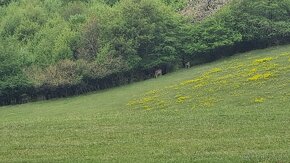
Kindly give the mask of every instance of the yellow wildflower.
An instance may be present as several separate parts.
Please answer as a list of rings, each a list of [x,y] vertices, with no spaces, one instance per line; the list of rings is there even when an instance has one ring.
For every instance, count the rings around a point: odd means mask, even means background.
[[[219,72],[223,70],[220,68],[214,68],[209,72],[214,73]]]
[[[177,98],[177,102],[180,103],[182,103],[186,100],[190,98],[189,96],[174,96]]]
[[[272,73],[268,72],[267,72],[263,74],[257,74],[252,77],[248,78],[248,81],[256,81],[260,79],[269,79],[272,75]]]
[[[199,79],[187,80],[180,83],[181,85],[185,85],[194,83],[198,82],[202,80],[201,78],[197,78]]]
[[[264,98],[260,97],[256,98],[255,99],[255,103],[262,103],[266,100]]]
[[[257,59],[253,62],[257,64],[268,62],[273,60],[273,58],[271,57],[265,57],[267,58]]]

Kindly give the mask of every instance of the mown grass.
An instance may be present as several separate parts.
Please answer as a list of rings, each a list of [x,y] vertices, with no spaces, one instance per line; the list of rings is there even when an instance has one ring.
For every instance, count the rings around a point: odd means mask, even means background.
[[[4,107],[0,107],[0,162],[290,162],[290,46],[282,46],[269,49],[254,51],[208,64],[194,67],[188,70],[183,70],[158,78],[122,87],[83,96]]]

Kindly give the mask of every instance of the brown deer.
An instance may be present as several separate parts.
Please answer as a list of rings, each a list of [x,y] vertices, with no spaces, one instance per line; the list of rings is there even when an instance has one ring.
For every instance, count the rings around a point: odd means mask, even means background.
[[[190,62],[188,62],[185,64],[185,68],[190,68],[191,64],[190,66]]]
[[[162,76],[162,69],[158,69],[156,71],[155,69],[155,74],[154,75],[156,79],[158,76]]]

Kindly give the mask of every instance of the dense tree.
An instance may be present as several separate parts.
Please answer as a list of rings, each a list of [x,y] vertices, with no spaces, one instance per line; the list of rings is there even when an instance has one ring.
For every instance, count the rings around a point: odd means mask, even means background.
[[[269,39],[272,42],[276,42],[283,37],[289,36],[290,24],[289,14],[290,8],[290,0],[258,0],[256,1],[244,0],[242,1],[237,1],[230,6],[230,13],[226,14],[224,19],[227,20],[228,17],[227,25],[236,30],[240,32],[243,36],[243,40],[247,41],[256,40],[265,40]]]
[[[9,4],[11,1],[12,0],[0,0],[0,6]]]
[[[181,24],[179,24],[179,20],[182,17],[179,17],[165,5],[157,1],[139,0],[141,1],[122,1],[117,7],[121,14],[121,18],[117,18],[116,21],[117,26],[112,27],[112,44],[114,48],[118,55],[122,55],[129,63],[132,67],[139,67],[143,69],[146,69],[167,63],[173,62],[177,53],[176,47],[174,46],[178,44],[178,37],[177,33]]]
[[[164,3],[171,6],[172,7],[176,10],[178,11],[186,7],[188,4],[190,0],[163,0]]]
[[[77,48],[75,53],[74,56],[76,59],[95,60],[96,56],[99,51],[100,45],[100,26],[98,21],[95,17],[91,17],[83,27],[78,44],[79,47]]]
[[[171,67],[177,67],[188,62],[201,63],[217,59],[225,55],[233,54],[238,51],[263,47],[275,44],[290,42],[290,0],[234,0],[215,14],[198,22],[194,23],[179,14],[180,10],[193,1],[183,0],[179,1],[175,0],[40,0],[0,0],[0,104],[20,103],[22,99],[29,99],[61,97],[109,87],[140,80],[150,78],[155,69],[160,68],[167,71]],[[195,1],[207,5],[207,0]]]

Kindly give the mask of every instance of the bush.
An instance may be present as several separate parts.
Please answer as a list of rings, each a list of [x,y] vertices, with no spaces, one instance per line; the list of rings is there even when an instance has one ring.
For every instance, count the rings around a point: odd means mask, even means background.
[[[24,0],[13,2],[0,0],[0,92],[1,104],[19,103],[24,99],[46,99],[71,95],[94,90],[102,89],[152,77],[154,70],[161,68],[165,73],[189,61],[196,64],[211,61],[237,52],[290,42],[290,0],[235,0],[212,16],[200,22],[193,24],[180,15],[177,11],[183,8],[189,2],[185,0],[180,1],[172,0],[88,0]]]

